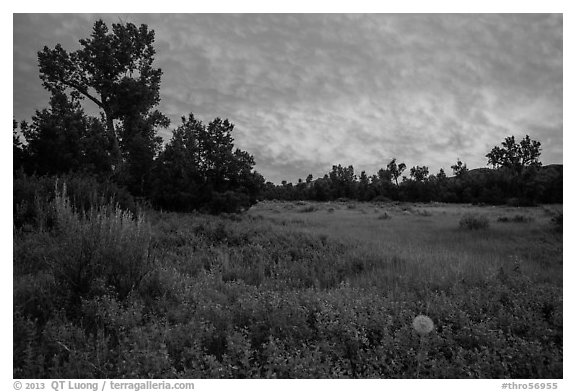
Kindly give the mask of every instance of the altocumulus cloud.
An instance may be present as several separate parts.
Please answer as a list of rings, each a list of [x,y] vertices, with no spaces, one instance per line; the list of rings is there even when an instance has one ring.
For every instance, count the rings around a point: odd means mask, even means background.
[[[120,21],[147,24],[156,31],[157,66],[163,69],[161,110],[172,119],[172,128],[180,124],[180,117],[192,112],[206,123],[215,117],[229,118],[236,126],[236,144],[256,156],[258,170],[268,179],[277,182],[320,175],[339,163],[372,173],[395,157],[409,165],[428,165],[432,172],[449,167],[459,157],[471,167],[486,166],[484,155],[507,135],[523,136],[526,132],[543,143],[543,163],[562,163],[562,15],[463,15],[311,14],[234,14],[36,15],[14,15],[14,117],[19,120],[30,118],[34,110],[48,105],[38,77],[36,52],[46,45],[52,47],[59,42],[70,51],[78,48],[78,39],[87,36],[93,21],[101,17],[109,24]],[[167,140],[171,131],[161,131]]]

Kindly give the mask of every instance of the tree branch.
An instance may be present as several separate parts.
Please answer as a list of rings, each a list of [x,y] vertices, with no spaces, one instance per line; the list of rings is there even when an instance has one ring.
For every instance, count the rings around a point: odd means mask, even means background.
[[[62,81],[62,83],[70,87],[74,88],[91,100],[95,103],[101,108],[103,108],[103,106],[102,102],[93,96],[85,89],[75,83],[68,81]]]

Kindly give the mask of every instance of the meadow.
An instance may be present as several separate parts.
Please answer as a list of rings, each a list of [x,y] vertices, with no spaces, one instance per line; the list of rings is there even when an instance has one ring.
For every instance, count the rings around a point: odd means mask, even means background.
[[[562,205],[552,205],[528,208],[431,203],[289,202],[262,201],[243,214],[208,215],[168,213],[149,210],[131,213],[109,203],[83,212],[74,208],[64,189],[52,200],[36,207],[34,220],[14,230],[14,378],[508,378],[562,378],[563,351],[562,276]],[[420,337],[411,325],[418,314],[432,318],[435,329]]]

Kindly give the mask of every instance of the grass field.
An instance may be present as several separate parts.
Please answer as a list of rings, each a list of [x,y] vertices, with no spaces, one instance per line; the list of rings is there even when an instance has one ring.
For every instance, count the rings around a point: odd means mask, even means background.
[[[550,222],[562,205],[522,208],[438,204],[261,202],[244,214],[218,216],[150,212],[138,218],[109,207],[82,218],[62,198],[55,201],[56,229],[19,231],[14,235],[14,377],[95,378],[149,377],[154,378],[340,378],[561,378],[563,357],[562,302],[562,230]],[[411,326],[415,315],[428,315],[434,322],[433,332],[420,337]],[[460,226],[463,216],[486,217],[489,226],[476,230]]]

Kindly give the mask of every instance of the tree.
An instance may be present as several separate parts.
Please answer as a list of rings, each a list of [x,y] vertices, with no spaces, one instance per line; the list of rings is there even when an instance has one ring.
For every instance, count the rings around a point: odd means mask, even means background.
[[[436,180],[437,179],[439,183],[443,184],[445,183],[447,179],[447,174],[446,176],[445,172],[443,168],[441,168],[436,176]]]
[[[355,180],[354,169],[352,165],[345,167],[339,164],[338,166],[334,165],[333,166],[329,176],[332,188],[333,196],[336,198],[341,197],[345,197],[349,198],[353,197]]]
[[[139,114],[124,116],[123,122],[119,128],[121,137],[120,145],[124,162],[118,174],[119,182],[127,186],[128,190],[134,195],[144,196],[148,193],[149,181],[155,158],[160,151],[162,146],[162,138],[157,136],[155,126],[160,125],[167,128],[169,121],[162,115],[155,112],[147,116],[143,116]]]
[[[410,175],[414,180],[418,182],[422,182],[426,180],[427,179],[429,174],[429,170],[427,166],[415,166],[417,167],[412,167],[410,171]]]
[[[458,178],[463,178],[468,172],[467,166],[458,158],[456,164],[451,166],[452,171],[453,169],[453,174]]]
[[[158,157],[155,170],[155,179],[154,196],[156,203],[165,208],[184,211],[207,207],[213,212],[220,212],[216,209],[232,211],[247,207],[255,202],[264,185],[264,178],[252,169],[255,163],[251,155],[239,149],[234,150],[233,139],[231,133],[234,127],[228,120],[215,119],[207,126],[190,114],[188,118],[183,117],[181,125],[173,131],[173,137]]]
[[[359,200],[364,201],[369,200],[369,194],[370,182],[368,177],[365,171],[362,171],[359,177],[359,179],[356,198],[357,197]]]
[[[387,165],[387,168],[391,175],[394,179],[397,186],[399,185],[398,183],[398,179],[406,168],[406,166],[404,163],[396,164],[396,158],[393,158],[391,162]]]
[[[97,119],[86,117],[77,99],[71,98],[62,93],[54,93],[50,100],[50,107],[36,112],[31,124],[25,122],[21,123],[21,129],[27,143],[26,147],[27,165],[28,171],[40,174],[60,174],[72,171],[85,171],[102,174],[109,173],[111,169],[111,163],[109,157],[111,142],[107,134],[101,134],[101,124]]]
[[[44,87],[53,94],[60,94],[69,91],[73,99],[88,98],[101,109],[108,134],[113,144],[113,157],[115,162],[121,162],[119,139],[123,138],[115,128],[114,121],[128,118],[143,117],[151,126],[164,125],[167,119],[158,112],[150,112],[160,101],[159,89],[162,70],[153,68],[155,50],[153,46],[155,32],[143,24],[138,28],[133,23],[121,24],[113,24],[111,34],[103,20],[97,20],[94,25],[90,38],[79,40],[82,48],[69,54],[59,43],[53,50],[46,47],[38,53],[40,76]],[[125,124],[124,129],[127,133],[130,127]]]
[[[504,167],[512,170],[517,175],[521,175],[525,168],[530,167],[539,167],[541,164],[538,159],[541,153],[541,143],[531,139],[527,134],[519,144],[515,142],[514,136],[506,137],[503,143],[501,143],[502,147],[495,146],[486,156],[488,159],[488,163],[494,167]]]

